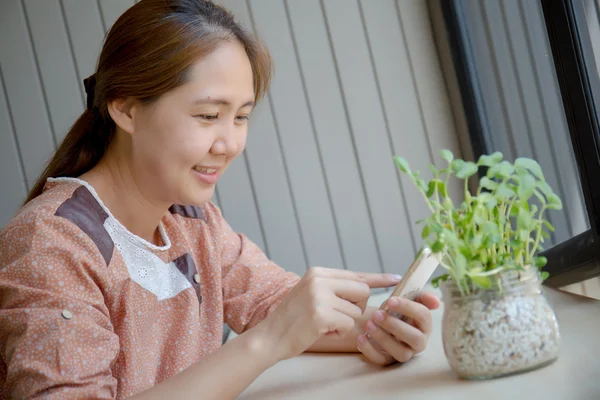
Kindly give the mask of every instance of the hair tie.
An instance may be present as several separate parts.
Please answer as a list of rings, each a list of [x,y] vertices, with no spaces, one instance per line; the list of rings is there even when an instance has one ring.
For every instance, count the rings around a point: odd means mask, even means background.
[[[95,93],[96,79],[95,74],[94,74],[87,78],[83,81],[87,97],[86,98],[86,105],[88,110],[92,110],[94,103]]]

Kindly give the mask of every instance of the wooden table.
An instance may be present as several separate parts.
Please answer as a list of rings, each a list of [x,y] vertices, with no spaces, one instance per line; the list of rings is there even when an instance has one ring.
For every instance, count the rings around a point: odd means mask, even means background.
[[[305,354],[280,363],[268,370],[255,381],[238,399],[247,400],[288,399],[378,399],[443,400],[461,399],[560,400],[600,400],[600,301],[545,288],[545,293],[558,316],[562,338],[561,355],[556,362],[542,369],[514,376],[484,381],[466,381],[457,378],[451,370],[444,355],[441,337],[441,322],[443,307],[433,312],[434,328],[427,350],[406,364],[382,368],[368,364],[356,355]],[[371,305],[378,305],[386,298],[385,293],[371,297]]]

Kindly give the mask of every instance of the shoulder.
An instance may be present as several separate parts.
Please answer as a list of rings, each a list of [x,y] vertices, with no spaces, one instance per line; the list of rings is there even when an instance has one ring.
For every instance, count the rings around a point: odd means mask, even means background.
[[[106,217],[105,212],[85,187],[75,182],[67,181],[52,181],[46,187],[43,193],[21,208],[13,218],[0,232],[0,268],[25,255],[33,255],[50,254],[65,251],[80,256],[87,255],[93,258],[99,257],[108,264],[112,249],[110,238],[103,228],[103,224]]]

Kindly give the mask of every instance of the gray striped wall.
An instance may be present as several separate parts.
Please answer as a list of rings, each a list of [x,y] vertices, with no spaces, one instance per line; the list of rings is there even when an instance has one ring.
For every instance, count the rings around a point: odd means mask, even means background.
[[[425,171],[442,147],[452,149],[459,157],[462,153],[448,92],[433,33],[426,1],[418,0],[231,0],[223,1],[246,26],[257,31],[269,46],[276,64],[275,80],[267,97],[258,107],[251,123],[246,153],[234,162],[217,188],[216,199],[231,225],[258,243],[273,260],[287,269],[302,273],[309,264],[356,270],[403,273],[421,241],[414,223],[428,212],[415,189],[396,171],[391,156],[402,153],[416,167]],[[50,155],[84,107],[83,79],[92,73],[105,31],[134,0],[1,0],[0,9],[0,226],[4,225],[14,213]]]

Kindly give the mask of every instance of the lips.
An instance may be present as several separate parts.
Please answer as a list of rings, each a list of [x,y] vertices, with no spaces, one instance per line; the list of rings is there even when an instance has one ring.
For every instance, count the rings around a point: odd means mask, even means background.
[[[221,168],[221,166],[211,165],[212,166],[202,165],[197,165],[192,168],[193,172],[197,179],[206,184],[215,185],[219,179],[219,175],[218,172]]]

